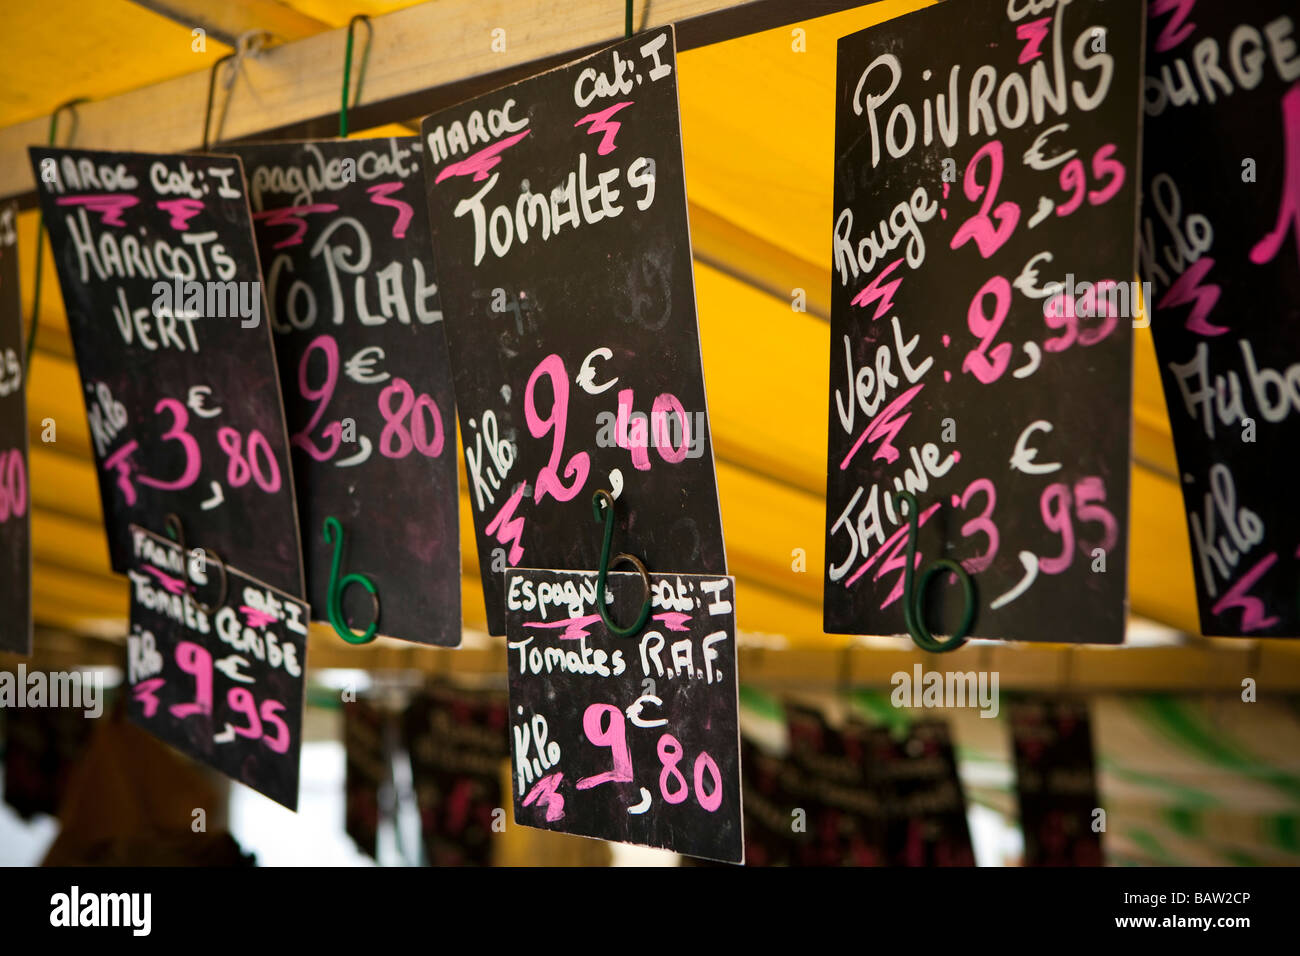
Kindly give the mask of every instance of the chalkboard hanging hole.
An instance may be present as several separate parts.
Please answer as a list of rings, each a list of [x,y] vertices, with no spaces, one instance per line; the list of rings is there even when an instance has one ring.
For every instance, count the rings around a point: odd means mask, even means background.
[[[167,513],[164,525],[167,535],[178,543],[185,574],[186,589],[191,595],[196,607],[206,615],[211,618],[215,610],[225,605],[228,594],[228,581],[225,563],[218,553],[206,548],[195,548],[194,551],[201,551],[205,568],[209,555],[217,567],[220,575],[219,595],[215,605],[209,605],[192,596],[197,592],[193,579],[193,572],[190,566],[190,552],[186,545],[182,522],[176,513]]]
[[[36,244],[36,256],[32,312],[29,323],[23,381],[27,382],[39,327],[44,243],[43,213],[38,218],[38,230]],[[78,121],[76,106],[89,101],[87,97],[79,97],[61,104],[51,113],[48,138],[48,145],[52,146],[56,145],[58,126],[60,117],[65,111],[71,116],[71,124],[67,141],[70,145],[75,139]]]
[[[596,602],[603,622],[611,633],[620,637],[630,636],[640,631],[648,620],[651,607],[651,586],[648,572],[644,563],[634,555],[622,553],[610,557],[614,519],[614,498],[608,490],[600,489],[593,494],[593,514],[596,521],[604,524],[602,549],[598,571]],[[640,612],[634,624],[626,628],[618,627],[610,617],[605,601],[607,575],[610,569],[621,562],[631,563],[641,576],[643,587],[643,600]]]
[[[904,618],[909,633],[918,647],[932,653],[941,653],[954,650],[963,645],[972,627],[978,602],[973,578],[958,562],[945,558],[932,561],[921,574],[919,582],[914,582],[917,540],[919,529],[919,508],[915,497],[909,491],[899,491],[893,497],[895,508],[902,514],[901,504],[907,504],[908,531],[903,599]],[[962,620],[952,636],[946,641],[936,640],[924,623],[924,598],[931,578],[944,571],[954,574],[962,585],[964,606]]]
[[[374,640],[380,616],[380,603],[376,586],[368,577],[354,572],[340,577],[344,536],[341,524],[334,516],[328,516],[323,523],[323,536],[326,544],[334,547],[327,596],[327,614],[330,622],[339,637],[351,644],[365,644]],[[372,606],[372,619],[365,631],[358,633],[352,630],[343,613],[342,598],[346,588],[356,583],[370,594]]]
[[[354,28],[358,22],[363,22],[367,31],[367,36],[365,46],[357,73],[357,81],[355,93],[352,98],[353,105],[359,102],[373,37],[373,29],[369,17],[364,14],[357,14],[350,19],[347,31],[343,72],[343,81],[339,122],[339,137],[345,139],[349,136],[348,117],[351,67],[353,54]]]

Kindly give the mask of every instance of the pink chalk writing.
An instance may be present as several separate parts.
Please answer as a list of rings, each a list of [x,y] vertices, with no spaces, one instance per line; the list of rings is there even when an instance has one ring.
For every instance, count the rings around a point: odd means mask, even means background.
[[[548,494],[560,501],[569,501],[580,492],[588,476],[591,457],[585,452],[577,452],[569,459],[564,474],[573,480],[567,488],[561,481],[558,470],[560,465],[567,423],[569,392],[569,380],[562,360],[558,354],[552,354],[541,360],[530,376],[525,391],[525,417],[530,434],[535,438],[541,438],[553,429],[552,448],[548,463],[538,471],[534,501],[540,504]],[[543,419],[538,412],[536,402],[536,387],[543,375],[550,380],[553,400],[549,415]]]
[[[319,402],[304,428],[292,436],[290,442],[292,447],[301,449],[318,462],[330,460],[337,452],[341,441],[341,423],[337,421],[328,422],[321,435],[333,442],[322,447],[315,444],[310,436],[322,417],[335,389],[339,371],[339,356],[337,343],[331,335],[323,334],[314,339],[307,347],[300,358],[298,370],[298,385],[301,396],[311,402]],[[319,350],[325,358],[325,377],[320,387],[312,387],[308,381],[309,364],[312,354]]]
[[[204,204],[201,200],[186,198],[159,201],[155,204],[170,216],[169,225],[176,230],[183,231],[188,229],[188,221],[204,210]]]
[[[565,633],[558,635],[558,639],[565,640],[581,639],[590,635],[588,626],[602,619],[598,613],[549,622],[525,622],[525,627],[530,627],[554,629],[563,628]]]
[[[268,227],[288,226],[291,230],[288,236],[273,244],[272,249],[279,249],[301,244],[308,228],[306,216],[337,211],[337,204],[325,203],[318,203],[305,205],[284,207],[253,213],[253,221],[265,221]]]
[[[530,130],[523,131],[492,144],[462,160],[448,164],[440,171],[435,180],[435,184],[440,183],[449,177],[471,175],[476,183],[486,179],[489,172],[501,162],[501,153],[521,140],[529,134]]]
[[[1284,133],[1285,175],[1275,228],[1254,246],[1249,255],[1251,261],[1259,266],[1270,261],[1276,256],[1289,232],[1294,232],[1297,245],[1297,258],[1300,259],[1300,83],[1296,83],[1282,98],[1282,107]]]
[[[399,181],[376,184],[366,189],[373,203],[393,208],[396,212],[396,218],[392,228],[392,236],[396,238],[405,238],[406,230],[413,216],[413,210],[411,205],[402,200],[392,198],[394,194],[403,189],[404,183]]]
[[[900,394],[872,419],[841,462],[840,469],[845,471],[865,441],[879,439],[879,444],[871,459],[881,459],[892,464],[899,456],[898,450],[892,443],[910,417],[910,412],[902,413],[910,402],[924,387],[924,383],[920,383]]]
[[[903,280],[902,275],[890,282],[882,284],[883,280],[887,277],[904,261],[904,257],[900,257],[886,266],[878,275],[851,300],[851,304],[864,308],[873,302],[878,303],[871,320],[878,320],[889,312],[893,306],[893,297]]]
[[[1041,44],[1048,36],[1050,31],[1051,17],[1044,17],[1039,19],[1019,25],[1016,30],[1016,36],[1025,43],[1018,57],[1017,64],[1025,64],[1042,56]]]
[[[1220,286],[1204,281],[1216,262],[1214,258],[1206,256],[1198,260],[1179,276],[1157,303],[1157,309],[1171,308],[1184,305],[1191,305],[1190,315],[1186,323],[1187,330],[1203,336],[1218,336],[1227,332],[1229,327],[1210,324],[1208,317],[1220,298],[1221,292]]]
[[[1148,19],[1154,19],[1167,13],[1171,15],[1154,42],[1155,52],[1163,52],[1179,45],[1195,31],[1195,24],[1187,21],[1197,0],[1152,0],[1148,10]]]
[[[530,806],[535,803],[545,808],[545,819],[549,822],[556,822],[564,818],[565,814],[564,809],[565,802],[563,796],[557,791],[563,779],[563,773],[558,772],[546,776],[537,781],[523,800],[523,806]]]
[[[525,522],[523,516],[515,516],[514,512],[523,496],[526,487],[522,482],[505,502],[491,522],[484,528],[487,535],[495,535],[499,543],[510,545],[508,560],[510,565],[518,566],[524,555],[524,548],[520,544]]]
[[[1004,160],[1002,144],[997,140],[992,140],[979,149],[966,167],[963,177],[963,192],[970,201],[982,200],[979,210],[957,228],[950,244],[954,251],[973,239],[982,258],[987,259],[1009,239],[1020,219],[1020,207],[1010,200],[995,206],[996,196],[1002,176]],[[976,173],[983,160],[988,160],[990,169],[988,183],[981,185],[976,178]]]
[[[661,621],[668,630],[684,632],[690,630],[689,625],[692,616],[683,613],[671,611],[653,615],[653,619]]]
[[[180,594],[186,590],[186,581],[168,574],[155,567],[146,564],[143,569],[154,576],[158,580],[165,590],[172,594]]]
[[[276,620],[276,615],[268,613],[264,610],[244,605],[240,605],[240,612],[244,615],[246,623],[250,626],[261,629],[272,623]]]
[[[1265,617],[1264,605],[1261,599],[1247,593],[1262,576],[1270,569],[1277,559],[1277,552],[1272,552],[1258,562],[1235,583],[1210,610],[1217,616],[1235,609],[1241,611],[1241,620],[1240,629],[1242,633],[1250,633],[1275,625],[1280,618],[1273,616]]]
[[[624,101],[612,105],[602,110],[587,114],[574,123],[575,128],[584,124],[589,124],[588,133],[592,135],[602,134],[602,138],[597,150],[598,154],[604,156],[616,150],[614,139],[621,127],[621,122],[612,120],[613,115],[633,104],[633,101]]]
[[[127,194],[96,194],[61,197],[56,200],[58,205],[80,205],[101,216],[101,221],[104,225],[125,226],[126,224],[122,216],[125,210],[139,204],[139,198]]]

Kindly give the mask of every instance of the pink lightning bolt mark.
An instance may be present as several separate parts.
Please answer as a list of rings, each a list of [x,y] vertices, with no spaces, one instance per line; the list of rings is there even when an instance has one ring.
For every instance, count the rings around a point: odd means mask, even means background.
[[[603,134],[602,139],[597,149],[597,154],[604,156],[616,150],[614,139],[621,127],[621,122],[611,120],[613,115],[631,105],[635,101],[624,101],[613,105],[603,110],[591,113],[579,119],[573,126],[578,127],[585,123],[591,123],[587,131],[590,135]]]

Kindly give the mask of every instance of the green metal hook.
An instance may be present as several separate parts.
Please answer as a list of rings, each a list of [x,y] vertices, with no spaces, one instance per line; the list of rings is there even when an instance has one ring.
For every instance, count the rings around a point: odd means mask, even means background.
[[[367,41],[358,73],[357,89],[353,100],[354,104],[360,100],[362,85],[369,55],[373,32],[369,17],[363,13],[352,16],[348,26],[345,49],[345,61],[343,71],[343,82],[341,102],[339,138],[345,138],[349,136],[348,115],[354,28],[359,21],[365,24],[367,32]]]
[[[909,633],[917,646],[929,652],[940,653],[955,650],[964,644],[972,627],[978,603],[973,578],[958,562],[945,558],[934,560],[922,572],[919,583],[914,584],[914,572],[916,557],[916,545],[919,529],[919,509],[915,496],[906,491],[899,491],[893,497],[901,515],[901,504],[906,502],[909,531],[907,541],[903,601],[904,620]],[[957,576],[963,586],[964,598],[963,617],[957,629],[947,641],[940,641],[931,634],[924,622],[924,597],[931,578],[942,571],[947,571]]]
[[[380,614],[380,604],[376,587],[368,577],[355,573],[339,576],[343,547],[344,534],[340,523],[333,515],[324,520],[323,533],[325,543],[334,547],[327,597],[327,612],[329,620],[335,631],[342,639],[351,644],[365,644],[374,640]],[[372,621],[363,633],[354,632],[344,617],[342,606],[342,595],[350,584],[358,584],[370,594],[374,611]]]
[[[603,622],[611,633],[620,637],[627,637],[639,632],[648,620],[651,608],[651,588],[648,572],[643,562],[632,554],[620,553],[610,559],[614,519],[614,501],[610,492],[602,489],[595,492],[592,501],[595,521],[604,523],[603,541],[597,581],[597,605]],[[610,617],[605,602],[606,584],[609,568],[620,562],[632,563],[641,575],[644,589],[644,597],[642,607],[638,617],[632,626],[625,628],[617,626]]]

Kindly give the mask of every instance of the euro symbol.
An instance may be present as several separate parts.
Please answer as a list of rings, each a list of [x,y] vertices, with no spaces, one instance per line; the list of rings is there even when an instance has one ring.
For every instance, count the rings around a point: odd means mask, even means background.
[[[649,694],[643,694],[634,701],[625,711],[627,717],[635,726],[643,728],[651,728],[667,725],[667,720],[663,718],[650,720],[641,717],[642,704],[649,703],[662,707],[662,700],[657,696]]]
[[[211,396],[211,388],[205,385],[197,385],[190,388],[187,399],[187,406],[197,415],[204,418],[214,418],[222,412],[221,408],[209,408],[206,404],[206,399]]]
[[[1024,152],[1023,159],[1024,164],[1035,170],[1044,171],[1066,162],[1077,154],[1077,149],[1072,149],[1059,153],[1051,157],[1046,157],[1042,154],[1046,139],[1054,133],[1068,130],[1069,123],[1060,123],[1042,131],[1037,137],[1029,149]]]
[[[374,365],[385,358],[385,351],[380,346],[369,346],[360,350],[345,363],[345,375],[358,384],[377,384],[385,381],[391,376],[386,372],[377,372],[373,370]]]
[[[1038,420],[1027,426],[1018,438],[1013,455],[1010,461],[1011,468],[1027,474],[1047,474],[1059,470],[1061,466],[1060,462],[1048,464],[1036,464],[1035,460],[1037,456],[1038,450],[1027,446],[1026,441],[1032,433],[1039,430],[1049,434],[1052,430],[1052,426],[1048,421]]]
[[[595,370],[592,364],[593,358],[600,356],[607,360],[612,359],[613,353],[609,348],[600,347],[588,354],[584,360],[576,378],[577,384],[585,390],[588,394],[597,395],[607,390],[617,383],[617,377],[607,381],[598,386],[594,384]]]
[[[231,655],[214,662],[213,666],[227,675],[231,680],[243,683],[253,683],[253,678],[243,673],[240,668],[249,666],[248,660],[240,655]]]

